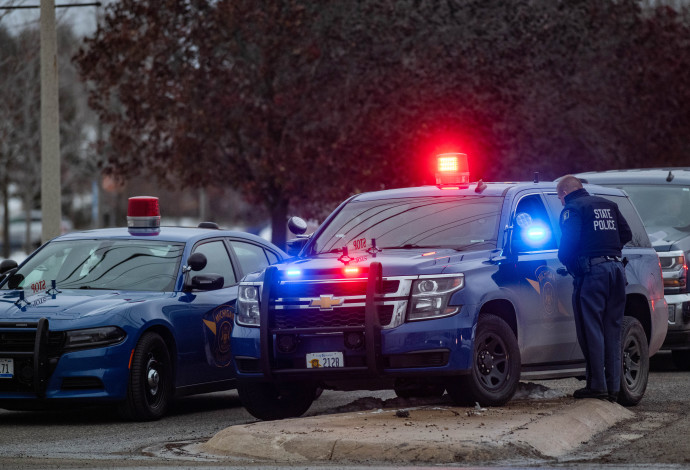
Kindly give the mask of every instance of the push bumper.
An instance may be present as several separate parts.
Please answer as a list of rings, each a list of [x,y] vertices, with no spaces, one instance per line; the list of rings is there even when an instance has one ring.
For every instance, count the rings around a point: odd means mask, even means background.
[[[381,263],[374,262],[370,266],[367,285],[364,320],[364,325],[350,326],[279,329],[271,326],[270,309],[272,289],[277,280],[277,269],[271,266],[265,271],[260,312],[260,328],[237,326],[233,334],[233,351],[238,380],[287,381],[295,379],[321,381],[354,380],[375,381],[380,378],[449,376],[467,373],[471,367],[472,339],[473,335],[472,320],[475,316],[475,306],[463,306],[460,312],[452,317],[406,323],[394,328],[387,329],[380,327],[377,307],[382,279]],[[307,368],[306,354],[313,352],[344,351],[344,366],[327,368]],[[295,349],[286,354],[278,349],[278,338],[282,335],[295,337]],[[348,349],[346,337],[348,333],[363,338],[361,347]]]

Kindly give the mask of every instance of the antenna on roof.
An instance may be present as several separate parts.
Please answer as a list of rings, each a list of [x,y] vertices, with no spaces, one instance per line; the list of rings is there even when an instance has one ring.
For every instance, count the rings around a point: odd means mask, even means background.
[[[672,174],[672,170],[669,170],[669,172],[666,178],[666,181],[669,182],[673,180],[674,179],[674,175]]]
[[[539,172],[534,172],[534,183],[539,183]]]

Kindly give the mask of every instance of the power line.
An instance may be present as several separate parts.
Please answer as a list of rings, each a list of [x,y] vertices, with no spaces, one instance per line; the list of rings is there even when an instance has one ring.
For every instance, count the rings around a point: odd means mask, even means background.
[[[103,4],[100,2],[92,2],[90,3],[71,3],[65,4],[55,5],[55,8],[63,8],[78,7],[95,6],[99,7]],[[41,5],[17,5],[15,6],[0,6],[0,10],[6,10],[29,9],[39,9]]]

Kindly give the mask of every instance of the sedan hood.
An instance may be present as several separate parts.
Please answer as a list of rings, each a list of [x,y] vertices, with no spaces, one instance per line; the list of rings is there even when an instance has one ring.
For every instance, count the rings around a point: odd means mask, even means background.
[[[23,290],[3,291],[0,295],[0,322],[35,321],[43,317],[48,319],[52,325],[60,329],[60,324],[64,323],[64,328],[84,327],[99,323],[102,317],[106,315],[119,313],[129,308],[132,304],[146,302],[161,298],[170,294],[143,292],[89,291],[90,292],[69,290],[59,292],[53,295],[44,292],[28,295]]]

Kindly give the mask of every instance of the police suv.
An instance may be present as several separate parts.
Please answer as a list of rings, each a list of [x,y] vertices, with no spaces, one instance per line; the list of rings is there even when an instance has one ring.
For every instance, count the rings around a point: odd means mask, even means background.
[[[446,390],[454,402],[500,406],[511,399],[520,380],[584,376],[584,361],[576,336],[571,303],[572,279],[557,258],[560,206],[555,183],[470,183],[465,154],[440,155],[437,185],[358,194],[343,202],[313,235],[299,239],[303,245],[298,258],[246,276],[240,284],[236,322],[231,342],[240,398],[250,413],[259,419],[277,419],[302,415],[312,403],[316,387],[340,389],[394,389],[399,396],[442,395]],[[666,333],[667,313],[658,258],[633,206],[621,190],[587,185],[588,192],[616,201],[635,234],[622,252],[627,259],[627,298],[624,323],[621,404],[634,405],[643,397],[648,377],[648,357],[659,349]],[[303,231],[305,223],[292,219],[291,231]]]
[[[671,350],[674,363],[679,369],[690,370],[690,290],[688,286],[688,259],[690,259],[690,168],[650,168],[648,169],[632,169],[582,173],[577,175],[583,181],[622,189],[627,193],[638,211],[647,231],[653,247],[657,250],[662,267],[665,295],[669,307],[668,330],[662,349]]]
[[[139,197],[129,200],[128,228],[94,230],[63,235],[45,244],[20,265],[8,259],[0,263],[0,408],[22,409],[90,403],[113,404],[125,418],[141,420],[158,419],[165,413],[174,396],[234,388],[235,372],[231,365],[230,334],[233,326],[239,279],[244,275],[285,259],[287,255],[275,246],[251,234],[221,230],[213,223],[203,223],[201,228],[161,227],[157,198]]]

